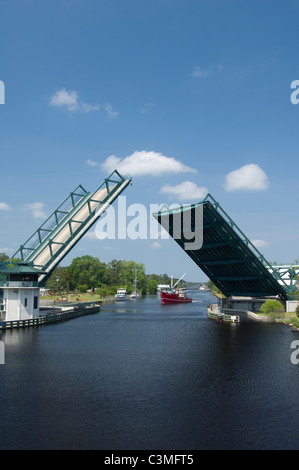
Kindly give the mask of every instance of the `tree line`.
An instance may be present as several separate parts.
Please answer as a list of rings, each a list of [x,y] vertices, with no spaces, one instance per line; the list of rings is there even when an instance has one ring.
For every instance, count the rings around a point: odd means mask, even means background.
[[[97,294],[104,296],[114,295],[119,287],[125,287],[129,295],[133,290],[135,275],[137,279],[137,290],[143,294],[156,294],[158,283],[170,283],[170,279],[167,274],[159,275],[154,274],[146,275],[144,264],[131,261],[114,259],[108,263],[100,261],[99,258],[88,255],[74,258],[69,266],[63,267],[57,266],[46,282],[46,288],[54,293],[78,291],[83,293],[90,289]]]
[[[102,262],[99,258],[88,255],[74,258],[69,266],[57,266],[46,282],[45,287],[55,294],[60,294],[63,292],[72,292],[76,291],[82,293],[91,290],[97,294],[104,296],[114,295],[119,287],[125,287],[129,295],[133,290],[134,280],[136,274],[137,280],[137,290],[144,295],[157,293],[157,284],[171,284],[171,278],[166,274],[146,274],[144,264],[133,261],[121,260],[112,259],[109,263]],[[9,261],[9,257],[4,253],[0,253],[0,265],[4,265]],[[17,259],[14,259],[9,262],[14,263],[21,261]],[[177,279],[172,280],[175,283]],[[182,281],[183,285],[186,282]]]

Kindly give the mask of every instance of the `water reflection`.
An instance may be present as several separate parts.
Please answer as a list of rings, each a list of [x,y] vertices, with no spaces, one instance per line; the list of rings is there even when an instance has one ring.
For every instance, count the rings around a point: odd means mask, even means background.
[[[287,326],[258,324],[242,315],[240,324],[219,324],[207,317],[206,306],[214,300],[208,293],[192,293],[198,302],[173,306],[162,305],[156,296],[104,306],[99,314],[82,317],[63,323],[25,330],[9,331],[2,334],[6,349],[6,364],[0,367],[0,394],[2,401],[0,428],[0,448],[101,449],[185,449],[298,448],[297,426],[299,415],[297,392],[299,388],[299,368],[290,363],[290,344],[295,336]]]

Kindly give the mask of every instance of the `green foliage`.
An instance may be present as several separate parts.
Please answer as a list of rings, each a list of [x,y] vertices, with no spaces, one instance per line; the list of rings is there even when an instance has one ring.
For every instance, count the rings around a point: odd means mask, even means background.
[[[86,285],[90,288],[98,287],[101,283],[105,274],[106,264],[101,262],[98,258],[89,256],[90,255],[85,255],[81,257],[77,257],[73,259],[69,268],[71,280],[71,289],[75,288],[79,285]]]
[[[4,253],[0,253],[0,262],[5,262],[9,260],[9,257]]]
[[[10,260],[8,256],[3,253],[1,255],[3,261],[7,263],[7,266],[5,267],[9,268],[13,266],[17,263],[21,261],[21,259],[19,258],[11,258]]]
[[[123,286],[127,288],[128,293],[132,292],[135,275],[135,270],[137,274],[137,289],[145,295],[148,288],[144,265],[133,261],[119,260],[114,259],[107,264],[94,257],[87,255],[80,257],[74,258],[69,267],[62,267],[58,266],[47,281],[46,287],[57,294],[63,291],[68,291],[81,290],[84,292],[89,289],[95,288],[102,296],[115,295],[117,287]]]
[[[65,291],[70,290],[73,288],[72,283],[72,278],[71,273],[69,269],[69,267],[63,267],[57,266],[59,267],[56,267],[52,274],[49,278],[46,283],[46,288],[50,289],[53,292],[58,293],[62,291]]]
[[[133,290],[135,271],[137,274],[137,290],[143,294],[156,294],[158,284],[170,284],[171,280],[167,274],[146,274],[144,264],[133,261],[121,260],[114,259],[107,263],[101,262],[97,257],[93,257],[89,255],[85,255],[73,259],[70,265],[65,267],[57,266],[46,282],[46,288],[50,290],[56,295],[60,295],[64,293],[76,291],[85,292],[90,289],[94,289],[95,293],[103,297],[117,294],[116,293],[118,287],[125,287],[129,295]],[[10,258],[4,253],[0,253],[0,261],[3,260],[3,265]],[[20,260],[16,259],[11,261],[16,262]],[[177,279],[172,280],[175,283]],[[181,283],[185,283],[184,279]]]
[[[211,280],[208,280],[207,285],[208,288],[212,290],[212,291],[218,295],[222,295],[222,294],[219,288],[217,287],[216,286]]]
[[[83,293],[87,292],[88,288],[88,285],[86,284],[82,284],[84,285],[78,285],[77,288],[80,293]]]
[[[299,305],[298,305],[295,310],[297,317],[299,317]]]
[[[273,320],[276,318],[281,318],[284,314],[284,309],[281,303],[277,300],[267,299],[260,309],[260,312],[267,315]]]
[[[129,294],[133,291],[135,273],[137,273],[137,290],[143,294],[156,294],[158,284],[170,284],[171,278],[166,274],[154,274],[146,275],[144,264],[133,261],[121,260],[114,259],[108,263],[101,262],[97,257],[93,257],[89,255],[74,258],[69,266],[57,266],[52,273],[46,282],[46,288],[50,290],[55,295],[60,295],[76,291],[84,293],[90,289],[94,289],[94,293],[104,297],[116,294],[117,288],[124,286]],[[0,253],[0,263],[4,268],[12,266],[12,264],[22,260],[16,258],[10,260],[8,255],[4,253]],[[172,280],[175,284],[176,279]]]
[[[153,295],[157,293],[157,291],[158,281],[154,279],[149,279],[148,284],[148,293]]]
[[[95,295],[98,295],[102,297],[107,297],[115,295],[117,291],[117,287],[115,286],[103,286],[95,290]]]

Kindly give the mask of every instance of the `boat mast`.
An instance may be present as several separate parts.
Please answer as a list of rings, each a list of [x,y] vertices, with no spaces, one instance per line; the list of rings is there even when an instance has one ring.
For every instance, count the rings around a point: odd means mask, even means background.
[[[137,293],[137,269],[135,269],[135,273],[134,286],[134,292]]]
[[[177,281],[173,287],[174,289],[176,285],[185,277],[186,273],[184,273],[178,281]]]

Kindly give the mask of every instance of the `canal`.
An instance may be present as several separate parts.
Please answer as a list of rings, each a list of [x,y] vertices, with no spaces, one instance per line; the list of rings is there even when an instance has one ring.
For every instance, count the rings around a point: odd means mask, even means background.
[[[35,328],[3,332],[0,338],[5,344],[5,364],[0,365],[0,449],[138,449],[191,450],[214,449],[298,449],[299,395],[299,366],[291,363],[291,342],[299,339],[299,333],[294,333],[288,326],[256,323],[242,314],[240,324],[218,324],[206,316],[207,304],[218,301],[208,292],[192,291],[193,303],[182,305],[161,305],[158,297],[151,297],[103,306],[99,314],[82,317],[62,323]]]

